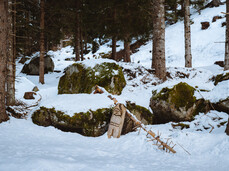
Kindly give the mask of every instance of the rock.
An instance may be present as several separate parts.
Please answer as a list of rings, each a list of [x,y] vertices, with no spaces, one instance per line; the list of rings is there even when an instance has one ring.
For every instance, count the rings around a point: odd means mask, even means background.
[[[219,7],[221,5],[223,5],[223,3],[219,0],[213,0],[204,7],[207,8],[210,7],[208,8]]]
[[[222,27],[226,26],[226,22],[222,22],[221,27]]]
[[[135,115],[137,119],[145,125],[153,124],[153,115],[149,110],[144,107],[137,105],[134,103],[129,102],[131,101],[127,101],[126,104],[127,108],[131,113]]]
[[[54,108],[50,109],[50,108],[41,107],[41,108],[33,113],[32,118],[33,123],[34,123],[40,126],[54,126],[54,127],[66,132],[75,132],[85,136],[90,136],[95,137],[103,135],[108,129],[108,127],[112,113],[112,109],[108,108],[99,109],[95,111],[90,110],[86,112],[75,113],[72,117],[60,111],[56,111]]]
[[[229,114],[229,96],[227,99],[219,101],[219,102],[213,104],[215,110],[222,112],[224,112],[228,114]]]
[[[36,92],[40,91],[39,90],[37,86],[35,86],[32,91]]]
[[[202,99],[198,100],[196,98],[194,95],[195,89],[187,84],[188,83],[183,83],[181,82],[170,89],[168,88],[164,88],[158,93],[155,91],[150,101],[150,106],[154,114],[154,123],[160,124],[162,123],[166,123],[172,121],[176,122],[185,121],[189,121],[193,120],[195,115],[196,115],[200,112],[205,112],[209,111],[209,102]]]
[[[224,67],[224,61],[217,61],[213,64],[218,65],[221,67]]]
[[[94,65],[96,66],[92,68],[90,67],[86,68],[85,66],[79,63],[76,63],[70,66],[65,70],[65,74],[60,78],[58,88],[58,94],[70,94],[87,93],[91,94],[94,89],[95,86],[97,85],[104,88],[104,89],[110,93],[115,94],[121,94],[122,91],[126,84],[126,82],[121,67],[115,63],[111,63],[103,62],[105,63]]]
[[[223,73],[225,74],[220,74],[215,77],[214,80],[215,80],[214,85],[216,85],[220,82],[224,81],[229,80],[229,73]]]
[[[135,104],[128,101],[127,103],[126,101],[126,106],[129,111],[136,116],[136,118],[140,121],[145,125],[153,124],[154,120],[153,121],[154,116],[149,110],[141,106]],[[137,125],[132,121],[128,115],[126,115],[124,122],[122,133],[122,135],[124,135],[130,132],[134,132]]]
[[[36,93],[34,92],[25,92],[24,95],[24,99],[28,99],[29,100],[34,99],[36,98],[32,95],[36,95]]]
[[[201,22],[202,27],[200,28],[203,30],[205,30],[209,28],[210,24],[209,22]]]
[[[19,63],[24,64],[25,64],[26,61],[30,59],[31,58],[27,57],[23,56],[19,61]]]
[[[72,117],[68,115],[61,111],[58,111],[53,108],[49,108],[41,107],[41,108],[33,113],[32,118],[33,123],[38,125],[47,127],[48,126],[53,126],[56,128],[66,132],[73,132],[78,133],[85,136],[90,136],[95,137],[100,136],[107,132],[111,117],[113,108],[105,108],[99,109],[95,111],[90,110],[86,112],[75,113]],[[142,107],[138,106],[134,104],[131,104],[127,106],[131,106],[129,108],[136,117],[141,119],[141,121],[146,123],[148,124],[152,124],[153,120],[153,115],[146,109]],[[130,132],[133,132],[136,127],[135,123],[126,115],[124,122],[123,128],[121,134],[124,135]],[[144,116],[140,116],[139,114],[140,113]]]
[[[26,74],[29,75],[39,75],[39,63],[40,57],[35,57],[27,64],[25,64],[21,72]],[[52,57],[46,56],[44,60],[45,66],[45,74],[49,72],[53,72],[54,70],[54,63],[52,59],[50,58]]]
[[[216,22],[218,19],[222,19],[224,17],[220,16],[214,16],[212,20],[212,22]]]

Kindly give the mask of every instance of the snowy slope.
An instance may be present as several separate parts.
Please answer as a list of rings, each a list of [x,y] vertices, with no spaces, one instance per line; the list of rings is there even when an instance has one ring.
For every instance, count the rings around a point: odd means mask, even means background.
[[[190,128],[181,130],[172,128],[171,123],[160,125],[151,125],[146,127],[156,132],[161,131],[163,140],[170,138],[176,145],[177,154],[169,154],[159,150],[148,141],[146,135],[143,131],[130,133],[118,139],[108,139],[106,135],[97,138],[85,137],[75,133],[70,133],[62,132],[52,127],[41,127],[33,124],[31,120],[31,114],[41,106],[54,107],[58,110],[61,110],[70,115],[76,112],[83,112],[89,109],[94,110],[98,108],[112,106],[113,102],[107,97],[108,93],[100,95],[87,94],[67,95],[57,95],[58,82],[65,68],[75,62],[71,61],[65,61],[64,59],[74,57],[72,47],[67,47],[56,52],[50,51],[49,53],[53,58],[55,65],[55,70],[62,71],[59,73],[50,73],[45,75],[45,85],[38,84],[38,76],[30,76],[20,73],[22,65],[17,63],[16,98],[30,105],[34,104],[42,97],[38,107],[32,108],[27,119],[20,120],[12,118],[8,122],[0,124],[0,171],[25,170],[34,170],[38,171],[43,170],[84,170],[88,171],[93,170],[188,170],[228,170],[229,164],[229,137],[224,132],[228,115],[221,112],[211,111],[207,115],[201,114],[196,116],[195,120],[189,123]],[[223,68],[212,64],[216,61],[224,59],[224,44],[216,44],[213,42],[224,41],[225,34],[225,28],[221,28],[221,23],[226,19],[221,19],[211,24],[210,29],[202,31],[200,22],[205,21],[211,21],[213,16],[222,14],[219,13],[226,10],[224,5],[217,8],[203,10],[201,15],[195,14],[192,16],[194,23],[192,26],[192,35],[193,69],[184,68],[184,52],[183,21],[166,28],[166,53],[167,69],[173,79],[169,79],[161,85],[159,80],[152,75],[148,73],[147,69],[151,67],[151,58],[152,42],[148,42],[146,45],[141,47],[139,52],[135,53],[131,57],[134,63],[129,64],[118,62],[122,67],[137,73],[137,78],[130,80],[126,74],[127,85],[120,96],[115,96],[119,102],[124,103],[128,100],[134,102],[139,105],[149,108],[149,100],[152,94],[152,90],[159,90],[166,86],[170,87],[182,81],[200,89],[208,90],[209,92],[194,95],[200,98],[202,95],[213,102],[229,96],[229,81],[223,81],[216,88],[211,80],[213,76],[223,72]],[[35,100],[28,101],[23,99],[24,91],[31,91],[34,86],[38,86],[40,90]],[[98,59],[100,60],[88,60],[83,63],[87,66],[91,66],[103,62],[114,62],[110,60]],[[102,52],[108,53],[110,50],[106,44],[95,54],[97,55]],[[180,78],[178,73],[183,73],[189,75],[189,78]],[[85,57],[93,58],[91,53]],[[211,126],[215,127],[210,134]],[[192,155],[190,155],[182,148],[184,148]]]
[[[219,61],[224,59],[224,52],[225,48],[223,43],[214,43],[217,42],[225,42],[225,27],[221,27],[221,23],[225,21],[225,18],[217,20],[216,22],[212,23],[212,18],[215,16],[225,16],[220,13],[225,11],[225,5],[219,6],[221,7],[211,9],[211,8],[203,10],[200,15],[197,13],[191,16],[191,20],[195,23],[191,25],[191,35],[193,63],[193,67],[205,66],[214,64],[215,61]],[[183,67],[185,63],[184,58],[184,26],[183,22],[180,22],[168,27],[166,30],[166,63],[168,67]],[[152,51],[152,41],[145,46],[142,46],[139,52],[131,56],[134,62],[140,61],[144,66],[151,67],[150,61],[152,57],[150,51]],[[210,22],[210,27],[206,30],[201,30],[201,23],[206,21]]]

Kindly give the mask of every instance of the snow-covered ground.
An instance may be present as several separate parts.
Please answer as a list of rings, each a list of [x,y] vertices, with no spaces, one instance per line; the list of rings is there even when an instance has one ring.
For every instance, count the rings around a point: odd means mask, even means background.
[[[75,62],[71,61],[65,61],[64,59],[74,57],[72,47],[67,47],[58,51],[49,53],[53,58],[55,65],[55,70],[61,71],[60,73],[54,72],[45,75],[45,85],[38,84],[38,76],[30,76],[20,73],[23,65],[18,63],[17,66],[16,98],[22,101],[29,105],[35,104],[42,96],[39,106],[32,108],[26,119],[18,119],[12,118],[7,122],[0,124],[0,171],[25,170],[87,170],[177,170],[228,170],[229,164],[229,138],[224,132],[228,115],[222,112],[211,111],[207,114],[199,114],[192,123],[186,122],[191,128],[181,130],[172,128],[171,123],[159,125],[149,125],[147,128],[162,134],[162,138],[166,141],[166,137],[171,139],[175,145],[176,154],[170,154],[160,150],[150,142],[143,131],[130,133],[118,139],[108,139],[106,134],[98,138],[85,137],[75,133],[66,133],[52,127],[43,127],[33,124],[31,120],[31,114],[41,106],[53,107],[70,115],[76,112],[83,112],[90,109],[94,110],[99,108],[112,106],[113,102],[107,97],[108,93],[97,95],[92,94],[58,95],[57,87],[59,79],[63,74],[64,69]],[[199,98],[204,97],[214,102],[229,96],[229,81],[221,82],[216,88],[211,80],[213,76],[223,73],[223,69],[213,63],[224,59],[224,44],[214,42],[224,41],[225,35],[225,28],[221,27],[221,23],[226,19],[220,19],[213,23],[211,21],[213,16],[220,15],[222,11],[225,11],[225,5],[215,8],[203,10],[201,15],[197,14],[192,15],[192,19],[194,23],[192,26],[192,37],[193,69],[184,68],[184,50],[183,21],[166,28],[166,55],[167,69],[173,79],[168,79],[165,83],[159,84],[159,80],[146,71],[151,65],[151,58],[152,42],[149,42],[140,48],[139,51],[131,56],[133,63],[127,64],[120,62],[118,63],[125,69],[129,69],[133,72],[136,71],[138,77],[131,80],[126,74],[127,85],[120,96],[115,96],[119,102],[124,103],[128,100],[149,109],[149,101],[152,95],[152,90],[159,90],[165,87],[171,87],[180,82],[186,82],[194,87],[198,86],[198,89],[203,89],[208,91],[195,94]],[[31,91],[35,85],[40,90],[36,96],[35,100],[23,100],[24,91]],[[110,60],[98,59],[92,59],[93,54],[89,54],[85,57],[91,59],[84,62],[85,66],[92,66],[96,63],[107,62],[114,62]],[[209,21],[212,25],[206,30],[201,30],[201,21]],[[111,49],[105,44],[96,54],[103,52],[107,53]],[[188,78],[180,78],[179,74],[184,74],[189,75]],[[186,149],[191,155],[187,154]],[[119,50],[123,44],[120,44]],[[139,70],[142,70],[142,75]]]

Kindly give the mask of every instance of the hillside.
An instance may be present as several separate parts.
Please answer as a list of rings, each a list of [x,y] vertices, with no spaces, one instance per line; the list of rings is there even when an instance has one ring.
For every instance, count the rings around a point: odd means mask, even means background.
[[[38,84],[39,76],[31,76],[20,73],[23,65],[17,62],[16,98],[24,103],[28,106],[38,103],[38,105],[29,109],[27,119],[16,119],[11,116],[10,121],[0,124],[0,136],[2,137],[0,143],[0,170],[4,171],[19,170],[106,170],[211,170],[226,170],[229,166],[228,156],[229,152],[229,138],[224,132],[226,128],[226,123],[228,119],[228,114],[223,112],[212,110],[206,114],[202,113],[196,116],[194,120],[190,122],[181,122],[189,125],[189,128],[181,129],[173,127],[171,122],[166,124],[148,125],[147,129],[162,133],[161,137],[165,142],[169,137],[175,145],[176,154],[171,154],[160,150],[150,142],[146,135],[143,131],[132,132],[122,136],[118,139],[108,139],[106,134],[99,137],[88,137],[75,133],[63,132],[53,127],[44,127],[33,124],[31,117],[34,111],[38,110],[42,106],[49,108],[54,108],[72,116],[75,112],[83,112],[114,106],[113,101],[106,97],[111,93],[106,92],[103,94],[66,94],[58,95],[58,83],[61,76],[63,76],[65,68],[76,62],[66,59],[74,57],[73,49],[69,46],[57,51],[48,51],[54,62],[56,72],[50,73],[45,75],[45,85]],[[117,62],[107,59],[93,59],[91,52],[84,57],[88,60],[81,62],[77,62],[89,67],[94,66],[103,62],[111,63],[115,63],[122,66],[127,85],[123,90],[121,95],[113,95],[119,102],[125,104],[127,100],[133,102],[150,110],[149,103],[152,96],[152,91],[159,91],[165,87],[171,88],[182,81],[200,90],[206,90],[195,94],[196,99],[203,97],[213,103],[225,98],[229,97],[229,80],[221,82],[215,87],[213,77],[219,74],[225,73],[222,67],[215,65],[215,61],[222,61],[224,58],[224,44],[215,42],[225,41],[225,27],[220,27],[225,18],[212,22],[212,18],[217,15],[224,16],[220,13],[225,10],[225,5],[215,8],[208,8],[202,11],[200,15],[196,13],[191,16],[193,23],[191,28],[192,32],[192,46],[193,64],[194,68],[190,69],[184,67],[184,50],[183,21],[179,22],[166,28],[166,60],[167,70],[170,76],[166,82],[162,83],[150,72],[151,62],[151,58],[152,42],[150,41],[131,56],[132,63]],[[36,86],[40,89],[34,100],[25,100],[23,97],[25,91],[30,91]],[[95,56],[102,52],[107,53],[110,49],[107,43],[99,49]],[[201,30],[200,22],[209,21],[211,26],[206,30]],[[131,77],[127,72],[136,73],[136,77]]]

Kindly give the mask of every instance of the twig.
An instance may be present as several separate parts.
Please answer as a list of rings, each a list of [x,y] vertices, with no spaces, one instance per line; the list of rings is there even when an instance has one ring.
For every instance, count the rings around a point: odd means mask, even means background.
[[[211,133],[213,131],[214,127],[214,126],[210,124],[208,125],[212,127],[209,133]]]
[[[182,149],[190,155],[191,155],[186,149],[185,150],[183,146],[182,146],[178,143],[177,143]]]

